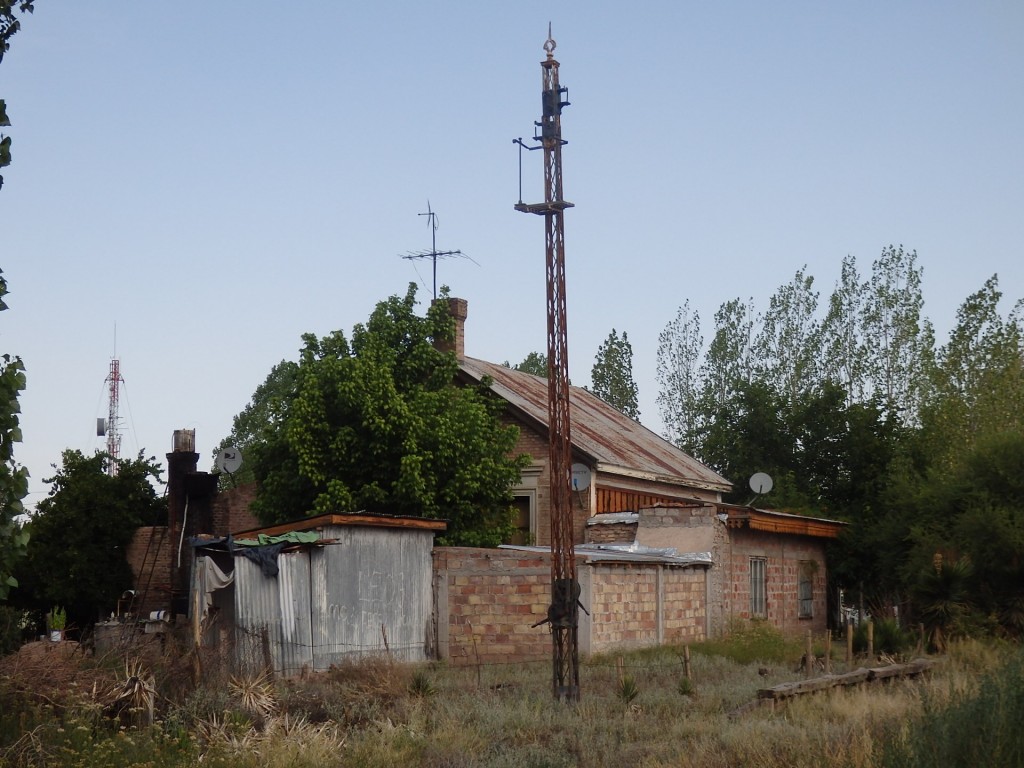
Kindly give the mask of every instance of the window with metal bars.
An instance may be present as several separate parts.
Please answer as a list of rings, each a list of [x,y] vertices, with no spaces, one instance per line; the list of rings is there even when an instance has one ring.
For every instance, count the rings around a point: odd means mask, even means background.
[[[817,564],[813,561],[801,561],[799,567],[798,597],[799,603],[799,618],[809,618],[813,617],[813,579]]]
[[[765,618],[767,614],[767,560],[763,558],[750,558],[750,613],[752,618]]]

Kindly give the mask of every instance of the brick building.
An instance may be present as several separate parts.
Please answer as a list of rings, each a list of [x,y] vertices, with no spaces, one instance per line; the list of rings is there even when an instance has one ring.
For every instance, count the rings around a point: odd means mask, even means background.
[[[732,486],[728,480],[590,392],[580,387],[570,387],[570,430],[576,487],[573,496],[575,542],[584,543],[587,520],[596,514],[637,510],[643,507],[694,500],[718,501]],[[454,350],[460,364],[460,380],[471,385],[489,379],[491,392],[506,403],[504,420],[521,430],[516,452],[528,454],[532,460],[513,493],[519,514],[519,537],[512,543],[549,544],[550,518],[550,480],[548,472],[548,383],[544,378],[466,356],[464,339],[468,307],[464,299],[450,299],[450,310],[456,322]]]
[[[748,507],[695,500],[688,503],[644,508],[637,512],[595,516],[588,523],[589,539],[604,543],[707,553],[712,564],[708,573],[707,594],[708,628],[710,636],[723,634],[735,620],[760,619],[788,634],[824,631],[827,626],[827,579],[826,542],[837,537],[846,523]]]

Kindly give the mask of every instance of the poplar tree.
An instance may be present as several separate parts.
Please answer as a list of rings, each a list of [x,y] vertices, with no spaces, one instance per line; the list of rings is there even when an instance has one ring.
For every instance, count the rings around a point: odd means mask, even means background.
[[[606,340],[599,347],[591,374],[592,392],[631,418],[638,419],[640,415],[638,404],[638,388],[633,378],[632,365],[633,351],[625,331],[620,338],[614,327]]]
[[[688,299],[677,311],[675,318],[667,324],[660,334],[657,355],[657,376],[659,391],[656,402],[669,440],[684,450],[692,452],[696,449],[699,437],[699,427],[701,423],[700,384],[700,357],[703,346],[699,313],[691,308]]]
[[[905,252],[902,246],[896,247],[890,245],[872,265],[872,275],[866,291],[862,314],[862,326],[865,343],[865,371],[873,393],[890,409],[901,414],[902,419],[916,424],[918,411],[925,391],[934,348],[934,333],[930,323],[922,314],[924,302],[921,288],[922,268],[917,265],[917,251]]]
[[[817,311],[819,294],[813,288],[814,278],[806,273],[806,265],[794,274],[790,282],[781,286],[771,298],[768,310],[760,317],[760,329],[754,343],[756,375],[771,388],[780,393],[792,404],[802,393],[814,387],[820,379],[820,358],[817,342],[819,338],[819,325],[815,317]]]

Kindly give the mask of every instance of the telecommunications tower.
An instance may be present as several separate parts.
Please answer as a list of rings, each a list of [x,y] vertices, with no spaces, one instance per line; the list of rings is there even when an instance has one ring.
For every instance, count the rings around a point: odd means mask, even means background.
[[[545,221],[547,297],[549,451],[552,567],[551,602],[545,622],[550,623],[553,642],[553,694],[558,701],[579,701],[578,616],[580,588],[578,584],[574,551],[573,520],[571,501],[571,463],[569,380],[568,374],[564,237],[564,211],[574,205],[562,198],[561,148],[565,142],[561,139],[560,116],[562,108],[570,104],[563,98],[568,89],[559,85],[559,62],[552,57],[556,44],[550,33],[543,47],[547,57],[542,62],[542,120],[534,123],[540,134],[533,137],[540,145],[526,146],[521,138],[513,141],[520,146],[520,201],[513,207],[518,211],[543,216]],[[523,204],[521,189],[521,159],[523,150],[543,149],[545,196],[544,203]]]
[[[106,444],[106,451],[109,456],[109,461],[107,471],[110,476],[116,476],[118,472],[118,464],[121,442],[121,438],[119,414],[119,398],[120,384],[124,383],[120,371],[119,358],[111,358],[109,373],[106,379],[108,386],[108,417],[105,424]]]

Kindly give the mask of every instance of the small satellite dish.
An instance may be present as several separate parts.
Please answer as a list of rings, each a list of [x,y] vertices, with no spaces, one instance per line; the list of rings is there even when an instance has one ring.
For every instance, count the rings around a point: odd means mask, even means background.
[[[234,474],[242,466],[242,455],[237,447],[231,446],[218,452],[215,462],[215,465],[220,472],[224,472],[230,474]]]
[[[773,489],[773,480],[767,473],[757,472],[750,477],[749,486],[754,493],[760,495],[768,493]]]
[[[581,463],[574,463],[571,468],[571,488],[575,491],[580,491],[588,488],[591,481],[591,471],[587,466]]]

